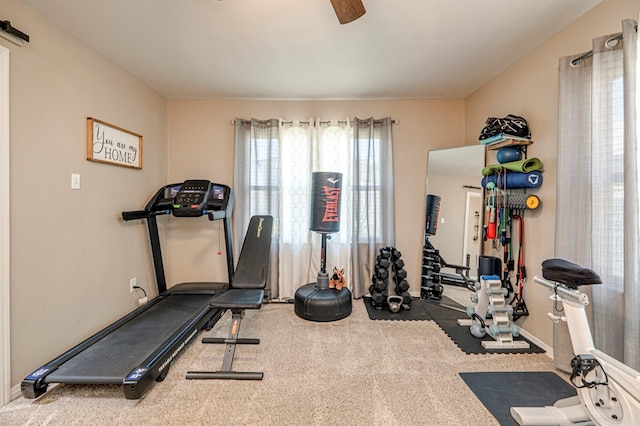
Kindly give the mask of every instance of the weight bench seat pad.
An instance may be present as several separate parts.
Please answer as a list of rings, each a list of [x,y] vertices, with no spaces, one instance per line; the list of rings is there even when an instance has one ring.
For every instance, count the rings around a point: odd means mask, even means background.
[[[561,259],[549,259],[542,262],[542,267],[543,277],[548,280],[558,282],[564,284],[570,288],[576,289],[578,286],[585,285],[601,284],[602,281],[598,274],[590,269],[582,267],[574,263]]]
[[[232,309],[260,309],[264,295],[264,289],[230,289],[210,302],[210,306],[213,308]]]

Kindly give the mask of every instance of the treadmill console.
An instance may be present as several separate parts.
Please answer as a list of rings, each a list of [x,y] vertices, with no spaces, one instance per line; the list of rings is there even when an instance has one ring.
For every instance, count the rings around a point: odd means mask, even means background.
[[[123,219],[128,220],[146,218],[151,214],[172,214],[178,217],[197,217],[218,212],[230,215],[233,202],[231,188],[226,185],[214,183],[207,180],[188,180],[182,183],[175,183],[163,186],[156,193],[149,201],[143,210],[123,212]],[[214,214],[215,218],[220,218],[218,214]]]
[[[229,206],[231,189],[228,186],[220,184],[213,183],[207,180],[188,180],[180,184],[166,186],[162,200],[170,200],[172,214],[177,217],[189,217],[200,216],[212,211],[226,210]],[[161,200],[159,204],[164,204]]]

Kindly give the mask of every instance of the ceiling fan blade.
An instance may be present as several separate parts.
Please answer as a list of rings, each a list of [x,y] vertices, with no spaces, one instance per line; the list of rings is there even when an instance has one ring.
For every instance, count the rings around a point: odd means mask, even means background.
[[[331,3],[339,20],[340,24],[345,24],[353,21],[363,16],[366,12],[364,5],[362,0],[331,0]]]

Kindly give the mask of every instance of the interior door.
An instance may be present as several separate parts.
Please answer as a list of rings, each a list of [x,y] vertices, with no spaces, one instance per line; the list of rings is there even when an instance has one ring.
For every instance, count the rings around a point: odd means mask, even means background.
[[[9,246],[10,242],[9,233],[9,206],[10,202],[9,191],[9,106],[9,51],[6,47],[0,46],[0,196],[3,201],[0,205],[0,379],[0,406],[7,404],[11,399],[10,337],[10,297]]]
[[[469,274],[473,279],[477,278],[478,260],[481,253],[481,248],[482,240],[481,235],[482,213],[482,197],[480,191],[467,191],[466,197],[465,218],[463,240],[463,265],[468,265],[470,268]]]

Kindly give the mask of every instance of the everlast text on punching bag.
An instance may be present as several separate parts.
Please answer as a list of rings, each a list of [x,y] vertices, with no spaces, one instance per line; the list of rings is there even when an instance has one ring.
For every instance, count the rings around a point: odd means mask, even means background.
[[[340,227],[340,195],[342,183],[342,174],[335,172],[312,172],[311,217],[310,230],[321,233],[334,233],[339,231]]]

